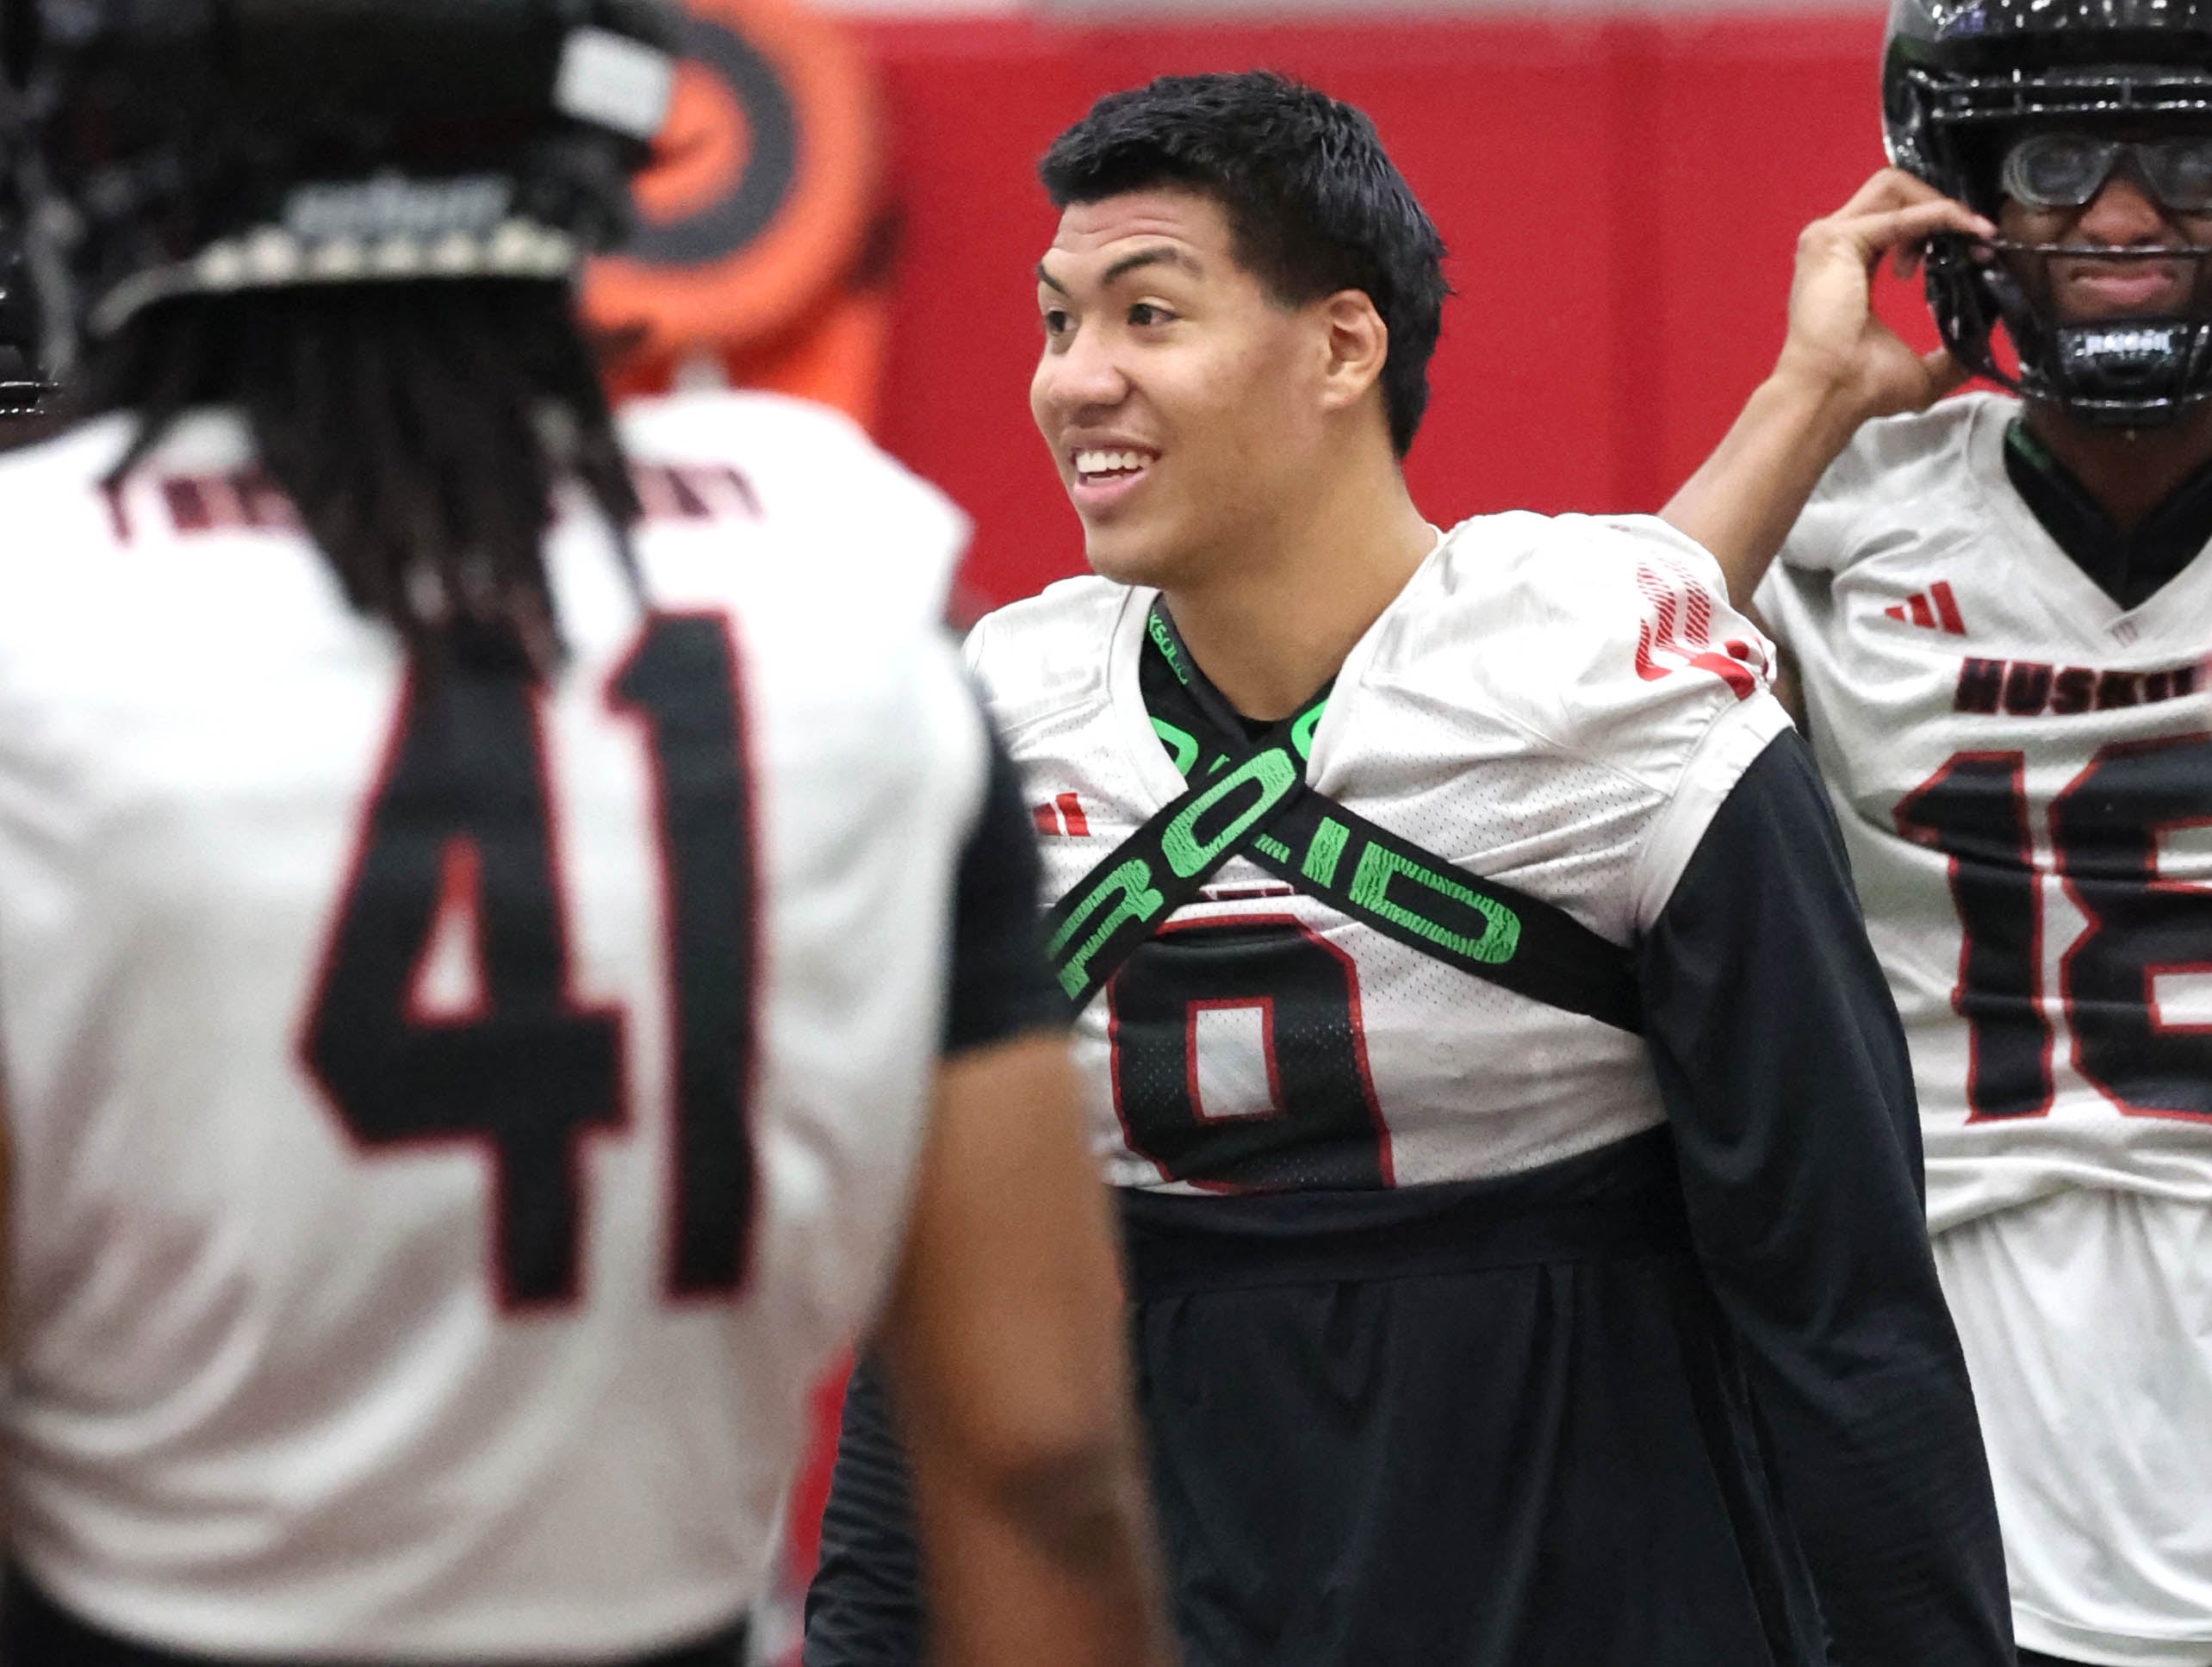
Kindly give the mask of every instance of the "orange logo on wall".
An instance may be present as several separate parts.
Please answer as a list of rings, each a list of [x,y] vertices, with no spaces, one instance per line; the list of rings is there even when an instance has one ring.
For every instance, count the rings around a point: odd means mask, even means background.
[[[643,330],[644,354],[662,363],[699,351],[729,357],[809,327],[811,316],[832,307],[858,260],[876,205],[877,133],[872,81],[856,47],[839,28],[792,0],[687,0],[681,64],[671,119],[658,144],[658,159],[636,186],[639,225],[624,248],[593,263],[585,284],[585,308],[593,323],[610,331]]]

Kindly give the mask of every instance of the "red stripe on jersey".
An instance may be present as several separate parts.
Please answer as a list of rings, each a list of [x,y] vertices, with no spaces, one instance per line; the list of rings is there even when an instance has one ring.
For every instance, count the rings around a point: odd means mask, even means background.
[[[1917,626],[1932,628],[1936,624],[1927,597],[1924,594],[1913,594],[1908,601],[1912,624]]]
[[[1966,630],[1951,588],[1947,582],[1937,582],[1930,587],[1930,594],[1942,622],[1942,630],[1950,634],[1966,635]]]
[[[1638,676],[1654,681],[1681,668],[1655,660],[1656,653],[1678,656],[1687,667],[1705,670],[1720,678],[1739,700],[1749,698],[1759,687],[1757,675],[1725,654],[1710,650],[1712,600],[1694,578],[1670,565],[1664,572],[1640,563],[1635,580],[1639,590],[1654,606],[1655,619],[1640,622],[1635,663]]]
[[[1033,807],[1032,815],[1036,830],[1042,835],[1057,836],[1064,832],[1057,810],[1051,803]]]
[[[1886,616],[1901,623],[1905,622],[1906,617],[1904,606],[1900,603],[1886,608],[1882,611]]]
[[[1086,837],[1090,831],[1077,793],[1071,791],[1058,795],[1054,802],[1065,824],[1065,830],[1070,837]]]

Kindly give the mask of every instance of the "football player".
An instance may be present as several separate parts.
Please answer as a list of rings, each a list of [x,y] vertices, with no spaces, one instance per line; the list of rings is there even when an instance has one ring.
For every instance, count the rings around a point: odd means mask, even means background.
[[[787,401],[705,395],[610,417],[571,304],[580,258],[612,234],[670,93],[666,13],[638,0],[24,3],[6,14],[11,140],[47,340],[72,391],[47,440],[0,461],[0,1027],[8,1149],[7,1659],[20,1666],[327,1661],[732,1663],[803,1439],[811,1381],[877,1315],[906,1409],[948,1662],[1164,1663],[1120,1350],[1118,1277],[1034,917],[1035,853],[1019,792],[936,624],[960,519],[837,417]]]
[[[1052,146],[1041,172],[1060,221],[1036,271],[1042,343],[1031,401],[1097,570],[985,618],[967,650],[1022,772],[1045,856],[1050,950],[1078,1021],[1096,1151],[1122,1203],[1139,1370],[1176,1616],[1189,1660],[1209,1667],[1888,1667],[2011,1663],[1997,1530],[1964,1369],[1925,1244],[1908,1064],[1816,774],[1766,682],[1767,650],[1706,554],[1655,519],[1499,514],[1439,532],[1409,497],[1400,464],[1420,421],[1445,291],[1438,235],[1361,114],[1307,87],[1254,73],[1165,79],[1103,100]],[[809,1667],[916,1662],[916,1593],[881,1390],[865,1373],[852,1390],[805,1645]]]
[[[2212,1664],[2212,1014],[2204,976],[2212,935],[2212,9],[2134,0],[1899,0],[1891,19],[1883,84],[1891,169],[1804,236],[1782,360],[1726,440],[1667,513],[1715,550],[1739,600],[1751,595],[1796,665],[1799,693],[1913,1054],[1936,1260],[1972,1370],[2001,1515],[2021,1660],[2155,1667]],[[1947,349],[1923,358],[1868,313],[1869,280],[1886,252],[1913,260],[1924,243],[1927,290]],[[1929,403],[1972,370],[2010,388]]]

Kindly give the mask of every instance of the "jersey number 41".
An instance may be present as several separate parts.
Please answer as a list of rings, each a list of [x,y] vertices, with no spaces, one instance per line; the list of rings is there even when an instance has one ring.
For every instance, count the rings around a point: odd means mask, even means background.
[[[453,669],[407,679],[383,772],[369,807],[301,1042],[305,1060],[355,1141],[374,1153],[457,1141],[482,1146],[491,1166],[495,1217],[492,1260],[501,1308],[513,1310],[575,1297],[584,1218],[580,1148],[587,1133],[622,1124],[626,1114],[624,1016],[619,1007],[586,1005],[574,992],[537,690],[518,678]],[[609,708],[639,723],[652,768],[673,1029],[674,1124],[667,1293],[678,1297],[734,1294],[743,1287],[756,1187],[747,1105],[755,1045],[754,849],[736,647],[721,614],[655,614],[605,686]],[[465,1013],[426,1015],[415,1002],[415,981],[457,877],[475,904],[478,998]]]

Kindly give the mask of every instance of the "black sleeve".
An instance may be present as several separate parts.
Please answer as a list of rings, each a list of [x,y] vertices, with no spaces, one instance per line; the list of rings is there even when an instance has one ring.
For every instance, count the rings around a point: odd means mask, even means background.
[[[865,1356],[851,1375],[846,1392],[837,1455],[821,1529],[819,1564],[805,1599],[802,1667],[922,1667],[924,1639],[921,1558],[913,1516],[909,1475],[876,1361]]]
[[[1991,1490],[1965,1365],[1926,1241],[1917,1114],[1901,1025],[1864,930],[1838,829],[1803,743],[1786,731],[1755,760],[1714,818],[1671,899],[1638,949],[1649,1036],[1675,1137],[1697,1252],[1741,1345],[1780,1494],[1816,1585],[1838,1667],[2004,1667],[2013,1660],[2006,1582]]]
[[[1071,1019],[1071,1008],[1053,980],[1044,951],[1040,899],[1041,872],[1034,824],[1025,807],[1018,770],[992,727],[989,776],[984,805],[960,858],[956,880],[951,971],[942,1051],[947,1055],[1010,1039],[1022,1032],[1044,1027],[1064,1028]]]

